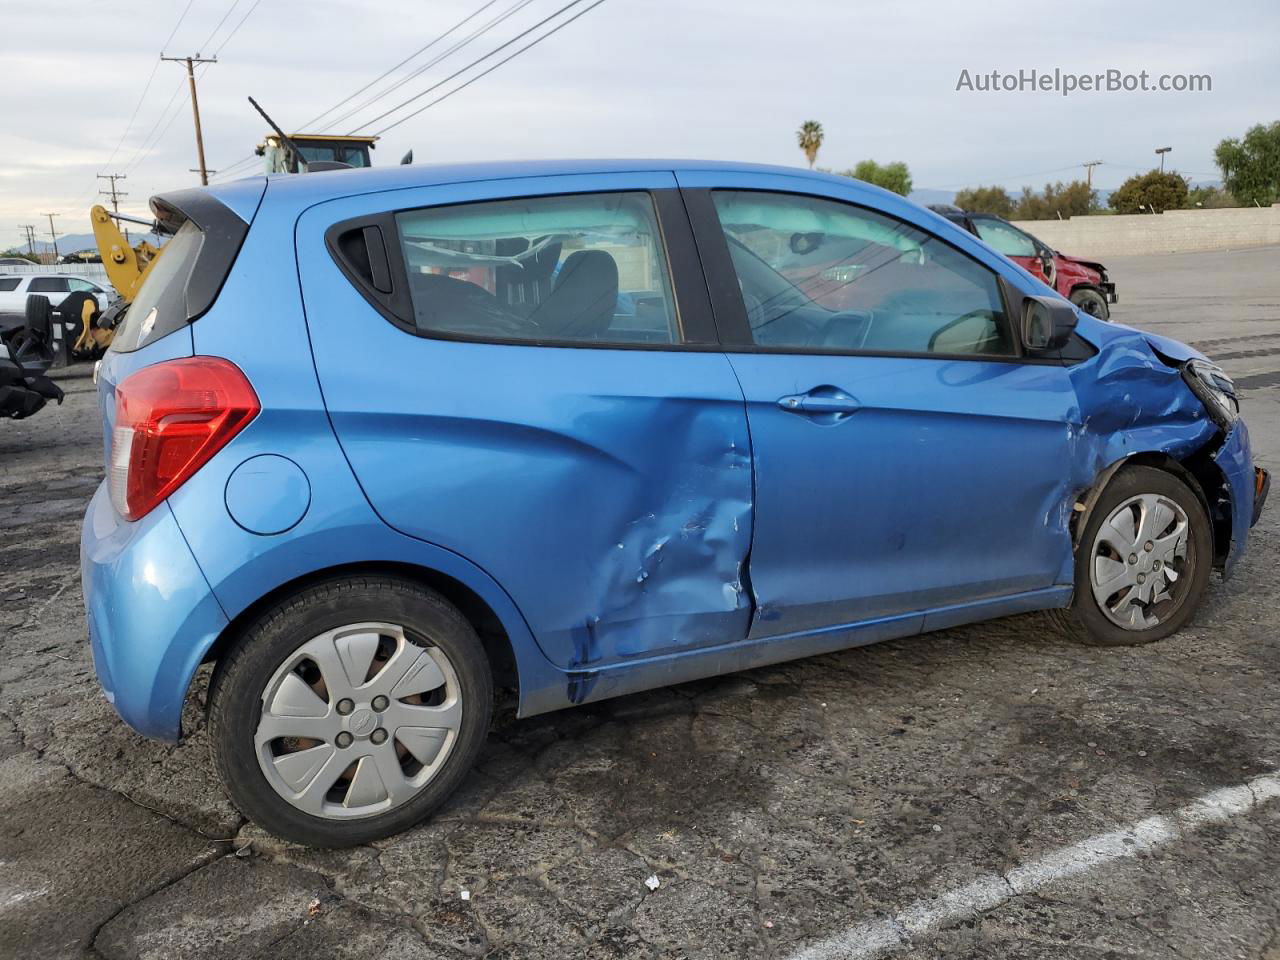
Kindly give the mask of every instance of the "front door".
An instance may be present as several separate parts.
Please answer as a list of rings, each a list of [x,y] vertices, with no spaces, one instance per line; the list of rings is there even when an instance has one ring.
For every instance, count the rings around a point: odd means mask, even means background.
[[[707,292],[674,178],[670,172],[491,181],[393,192],[335,201],[311,208],[299,220],[297,250],[316,367],[335,431],[362,487],[377,513],[396,530],[455,551],[484,569],[511,595],[549,659],[568,671],[741,640],[747,636],[751,605],[742,577],[752,531],[750,445],[740,387],[716,341]]]
[[[733,271],[737,284],[711,283],[721,294],[717,307],[733,365],[745,393],[755,459],[757,515],[750,564],[751,580],[758,602],[752,637],[774,636],[930,611],[1045,589],[1070,581],[1070,549],[1063,493],[1074,393],[1062,367],[1020,361],[994,271],[919,227],[849,203],[773,190],[703,190],[685,190],[707,269]]]

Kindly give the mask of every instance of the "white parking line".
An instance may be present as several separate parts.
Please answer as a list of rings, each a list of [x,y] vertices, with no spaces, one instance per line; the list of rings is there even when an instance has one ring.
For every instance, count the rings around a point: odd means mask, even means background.
[[[1167,815],[1149,817],[1131,825],[1053,851],[1018,866],[1003,874],[989,874],[935,897],[918,900],[891,918],[859,924],[794,954],[791,960],[871,960],[900,950],[919,937],[998,906],[1018,896],[1037,890],[1055,881],[1085,873],[1113,861],[1131,857],[1161,847],[1203,827],[1228,820],[1280,796],[1280,772],[1272,772],[1239,785],[1216,790]]]

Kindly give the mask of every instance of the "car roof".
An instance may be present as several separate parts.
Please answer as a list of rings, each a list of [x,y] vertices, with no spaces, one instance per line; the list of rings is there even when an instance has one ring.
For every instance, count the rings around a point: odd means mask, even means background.
[[[316,172],[304,174],[274,174],[269,176],[269,193],[280,199],[316,201],[379,191],[480,181],[553,176],[663,171],[687,172],[758,173],[799,176],[849,185],[851,178],[793,167],[728,161],[648,158],[631,159],[558,159],[402,165]]]

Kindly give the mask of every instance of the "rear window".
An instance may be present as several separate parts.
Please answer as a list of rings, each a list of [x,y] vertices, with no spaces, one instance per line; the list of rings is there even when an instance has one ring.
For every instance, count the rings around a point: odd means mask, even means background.
[[[652,199],[643,191],[513,199],[407,211],[396,214],[417,329],[421,334],[510,342],[628,344],[673,344],[681,340],[666,256]]]
[[[162,249],[133,303],[129,307],[122,322],[116,329],[110,349],[119,352],[132,351],[185,325],[188,319],[186,299],[187,285],[203,244],[204,235],[195,223],[187,220]]]
[[[10,292],[16,290],[20,282],[20,278],[9,278],[7,279],[0,279],[0,292]]]

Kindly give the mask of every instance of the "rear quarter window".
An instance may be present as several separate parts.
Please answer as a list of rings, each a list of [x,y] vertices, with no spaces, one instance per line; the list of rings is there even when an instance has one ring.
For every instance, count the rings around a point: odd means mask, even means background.
[[[16,290],[20,282],[20,278],[10,278],[8,279],[0,279],[0,292],[11,292]]]

